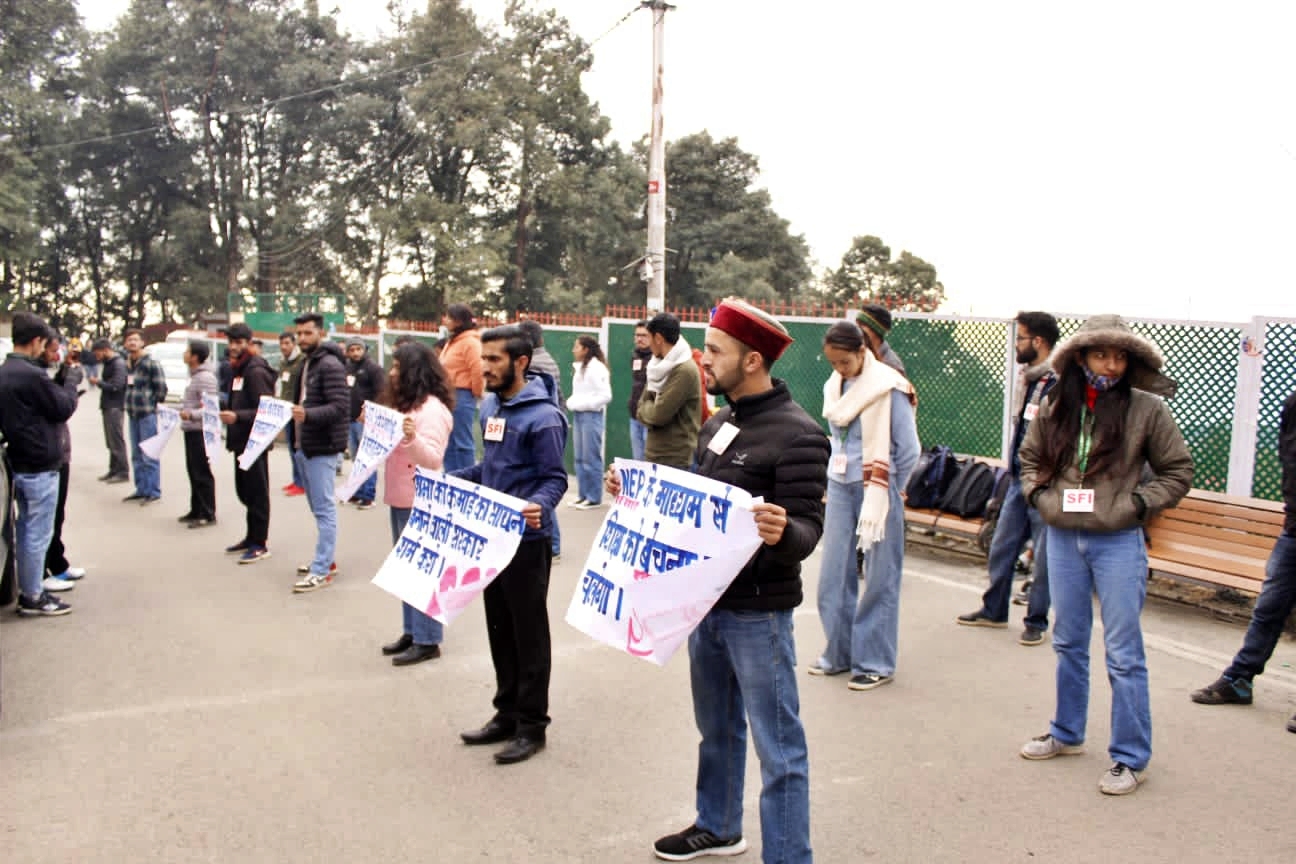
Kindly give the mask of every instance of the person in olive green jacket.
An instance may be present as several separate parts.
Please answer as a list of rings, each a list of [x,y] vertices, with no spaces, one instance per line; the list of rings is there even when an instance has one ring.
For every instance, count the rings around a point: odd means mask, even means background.
[[[685,470],[690,470],[695,453],[701,420],[701,378],[688,343],[680,334],[680,320],[675,316],[665,312],[656,314],[647,324],[653,356],[647,366],[645,388],[638,404],[637,419],[647,427],[644,459],[648,461]]]
[[[1152,753],[1148,675],[1140,619],[1146,593],[1148,562],[1143,525],[1157,511],[1174,506],[1190,490],[1194,461],[1163,397],[1174,395],[1175,383],[1160,373],[1165,361],[1155,345],[1135,332],[1117,315],[1094,316],[1055,350],[1052,362],[1059,377],[1019,450],[1022,491],[1047,525],[1045,541],[1051,598],[1055,609],[1054,648],[1057,657],[1056,708],[1048,733],[1026,743],[1020,754],[1036,761],[1083,752],[1089,693],[1089,652],[1095,592],[1100,602],[1108,676],[1112,689],[1111,730],[1108,751],[1113,764],[1100,778],[1099,789],[1104,794],[1121,795],[1136,791]]]

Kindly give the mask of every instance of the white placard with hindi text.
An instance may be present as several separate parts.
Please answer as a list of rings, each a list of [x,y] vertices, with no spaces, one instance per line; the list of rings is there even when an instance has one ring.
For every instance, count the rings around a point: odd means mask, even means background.
[[[274,439],[292,418],[293,403],[268,396],[262,395],[247,444],[238,459],[238,467],[246,471],[272,443]]]
[[[211,393],[202,395],[202,427],[205,450],[210,463],[215,464],[220,455],[222,438],[221,423],[219,417],[220,407],[218,394]]]
[[[181,422],[179,412],[170,408],[159,406],[157,410],[157,431],[155,435],[139,442],[140,450],[151,459],[159,460],[162,452],[171,439]]]
[[[567,622],[598,641],[660,665],[665,664],[721,596],[761,544],[751,510],[755,499],[742,489],[684,471],[647,462],[619,459],[613,464],[621,479],[621,490],[600,527],[566,614]]]
[[[415,476],[415,498],[410,517],[395,546],[372,581],[376,585],[444,624],[450,624],[514,557],[526,526],[521,512],[527,502],[491,489],[419,467]]]
[[[403,438],[402,427],[404,416],[399,412],[366,400],[364,407],[363,435],[357,447],[350,474],[345,482],[336,488],[336,497],[342,501],[349,501],[362,484],[381,466]]]

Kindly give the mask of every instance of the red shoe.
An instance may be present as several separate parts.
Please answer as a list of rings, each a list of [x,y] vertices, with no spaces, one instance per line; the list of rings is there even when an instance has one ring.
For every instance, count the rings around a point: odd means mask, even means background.
[[[306,494],[306,492],[303,488],[294,484],[290,484],[284,488],[284,494],[289,497],[301,496]]]

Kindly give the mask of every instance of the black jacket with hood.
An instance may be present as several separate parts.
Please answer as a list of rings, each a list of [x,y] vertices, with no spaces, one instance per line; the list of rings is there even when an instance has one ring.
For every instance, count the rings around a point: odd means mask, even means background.
[[[308,353],[300,375],[295,402],[305,407],[306,421],[296,424],[296,445],[307,458],[342,453],[348,448],[350,393],[347,385],[344,353],[336,342],[322,341],[316,349]]]

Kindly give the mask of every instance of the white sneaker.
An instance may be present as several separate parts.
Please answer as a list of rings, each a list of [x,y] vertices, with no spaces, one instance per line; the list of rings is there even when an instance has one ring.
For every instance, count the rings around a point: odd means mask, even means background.
[[[1045,760],[1061,755],[1077,755],[1084,752],[1084,744],[1068,745],[1055,738],[1049,733],[1032,739],[1022,747],[1020,754],[1023,758],[1031,760]]]
[[[581,499],[583,500],[577,502],[572,505],[573,509],[584,510],[588,510],[597,509],[603,506],[603,504]]]
[[[569,498],[566,502],[566,506],[574,508],[581,508],[583,504],[589,503],[582,497],[577,497],[575,498]]]
[[[62,574],[55,574],[60,578],[65,580],[78,581],[82,579],[87,575],[87,571],[83,568],[77,567],[70,567]]]
[[[333,576],[329,575],[315,574],[311,573],[298,580],[293,587],[293,593],[305,593],[317,590],[331,585],[333,581]]]
[[[1102,793],[1108,795],[1125,795],[1134,792],[1142,781],[1142,772],[1138,772],[1122,763],[1116,762],[1105,772],[1100,780],[1099,788]]]
[[[43,590],[51,592],[63,592],[72,590],[76,587],[74,581],[54,576],[44,578],[42,585]]]

